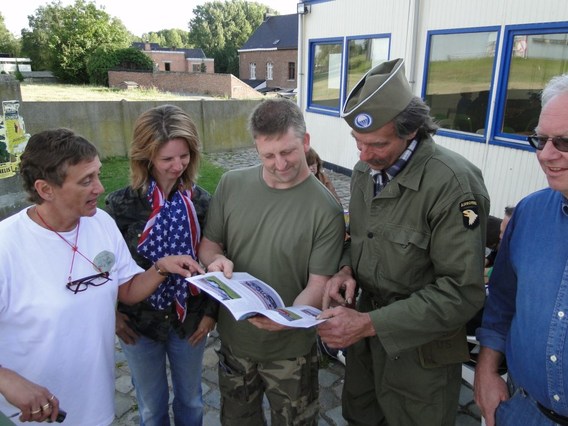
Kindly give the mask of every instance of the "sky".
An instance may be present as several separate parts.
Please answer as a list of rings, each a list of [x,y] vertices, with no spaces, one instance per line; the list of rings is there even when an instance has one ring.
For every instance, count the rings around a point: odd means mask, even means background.
[[[151,31],[155,32],[164,29],[177,28],[189,31],[188,23],[193,17],[192,11],[196,6],[204,4],[208,0],[93,0],[99,6],[104,6],[105,11],[110,15],[119,18],[130,32],[137,36]],[[51,4],[53,0],[21,0],[7,3],[7,0],[3,0],[4,6],[1,11],[7,29],[19,38],[22,29],[27,28],[28,22],[27,15],[34,15],[37,8],[42,5]],[[281,15],[296,13],[298,0],[252,0],[277,10]],[[64,6],[73,4],[75,0],[60,0]]]

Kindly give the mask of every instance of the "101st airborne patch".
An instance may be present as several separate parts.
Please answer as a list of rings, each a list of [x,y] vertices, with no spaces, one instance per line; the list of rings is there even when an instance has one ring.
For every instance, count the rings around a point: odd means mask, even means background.
[[[466,229],[474,229],[478,226],[480,222],[477,202],[474,200],[468,200],[460,203],[459,207],[463,217],[463,224]]]

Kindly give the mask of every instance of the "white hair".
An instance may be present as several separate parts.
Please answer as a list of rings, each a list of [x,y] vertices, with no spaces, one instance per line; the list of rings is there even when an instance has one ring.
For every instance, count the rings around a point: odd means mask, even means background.
[[[568,93],[568,73],[553,77],[547,84],[543,90],[541,96],[541,102],[542,106],[546,105],[551,99],[560,94]]]

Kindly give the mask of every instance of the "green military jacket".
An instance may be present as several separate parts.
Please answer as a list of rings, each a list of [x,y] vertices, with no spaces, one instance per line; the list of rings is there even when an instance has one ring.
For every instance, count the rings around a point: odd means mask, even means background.
[[[350,218],[351,241],[344,254],[342,265],[350,265],[359,286],[362,290],[358,308],[364,312],[369,312],[379,339],[390,356],[414,348],[419,348],[421,363],[427,367],[465,361],[468,357],[464,325],[482,306],[485,298],[483,276],[486,220],[489,212],[489,199],[480,170],[456,153],[437,145],[429,137],[420,142],[408,164],[377,196],[373,197],[373,182],[368,164],[359,161],[354,168],[351,181]]]

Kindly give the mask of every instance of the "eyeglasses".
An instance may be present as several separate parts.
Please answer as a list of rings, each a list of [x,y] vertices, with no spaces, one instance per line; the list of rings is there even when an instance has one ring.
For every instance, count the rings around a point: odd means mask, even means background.
[[[547,142],[551,139],[552,143],[557,150],[563,152],[568,152],[568,137],[562,137],[556,136],[556,137],[540,135],[532,135],[527,138],[529,143],[537,150],[542,150]]]
[[[99,286],[104,284],[111,280],[109,277],[109,272],[101,272],[101,273],[89,276],[66,283],[67,290],[68,289],[76,294],[83,291],[87,290],[89,285],[94,286]],[[100,280],[96,283],[95,280]]]

